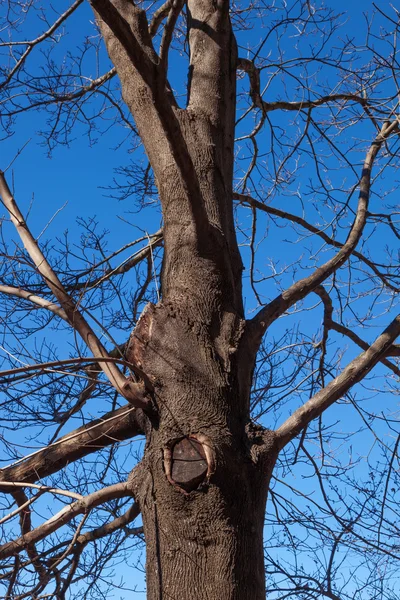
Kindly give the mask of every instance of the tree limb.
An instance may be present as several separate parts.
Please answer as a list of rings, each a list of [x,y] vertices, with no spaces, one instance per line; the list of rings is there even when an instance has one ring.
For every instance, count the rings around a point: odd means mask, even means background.
[[[127,483],[119,483],[107,487],[92,493],[82,499],[64,507],[61,511],[52,517],[47,521],[31,531],[25,532],[23,536],[15,540],[8,542],[0,547],[0,559],[4,559],[10,556],[14,556],[35,543],[41,540],[61,527],[69,522],[79,514],[84,514],[96,507],[110,500],[124,497],[132,495]]]
[[[33,40],[19,42],[19,45],[26,45],[27,47],[25,51],[7,75],[5,79],[0,84],[0,89],[4,88],[10,81],[15,74],[22,66],[35,46],[51,36],[62,24],[83,2],[83,0],[75,0],[75,2],[42,34]]]
[[[80,535],[77,540],[77,544],[83,545],[109,535],[115,531],[121,529],[130,523],[139,516],[140,510],[137,503],[133,503],[129,509],[122,515],[100,527]]]
[[[148,31],[147,22],[145,11],[136,7],[133,3],[126,0],[91,0],[90,3],[103,22],[109,27],[122,46],[137,70],[143,80],[149,87],[153,88],[157,74],[157,56],[151,44],[151,38]]]
[[[82,500],[83,496],[78,493],[51,487],[52,486],[43,486],[31,483],[24,482],[6,481],[0,481],[0,490],[4,492],[8,492],[13,494],[20,490],[18,489],[29,487],[27,488],[37,489],[41,493],[48,492],[57,495],[61,495],[78,500]],[[38,495],[28,500],[27,505],[35,501]],[[12,517],[9,514],[5,519],[1,519],[0,523],[7,519]]]
[[[242,194],[234,192],[233,198],[243,204],[246,204],[264,212],[290,221],[299,225],[308,231],[318,236],[326,243],[337,248],[343,248],[344,244],[328,236],[324,231],[309,223],[301,217],[265,204],[246,194]],[[369,267],[378,278],[392,291],[399,292],[400,288],[391,283],[372,261],[358,251],[354,250],[352,255]]]
[[[162,79],[159,85],[163,88],[167,79],[168,61],[168,56],[170,44],[171,44],[176,23],[184,4],[184,0],[174,0],[171,5],[169,12],[167,21],[165,25],[159,51],[160,59],[160,68],[162,72]]]
[[[372,168],[376,157],[385,140],[392,134],[398,131],[398,122],[397,118],[393,121],[384,123],[379,134],[372,143],[366,155],[359,184],[359,199],[355,218],[346,241],[336,255],[318,268],[309,276],[296,282],[259,311],[255,317],[249,322],[251,331],[254,336],[256,345],[260,343],[263,335],[271,323],[297,302],[305,297],[346,262],[354,251],[362,235],[367,218],[367,212],[369,200]]]
[[[110,412],[64,436],[57,441],[46,447],[33,453],[29,456],[0,469],[0,488],[2,481],[28,482],[32,483],[57,472],[73,462],[113,444],[143,434],[146,426],[143,412],[129,405],[125,405],[117,410]]]
[[[253,102],[254,106],[260,109],[265,114],[276,110],[299,111],[307,109],[312,109],[330,103],[338,103],[342,101],[347,102],[355,102],[365,107],[368,103],[367,99],[356,94],[344,94],[346,93],[326,95],[310,100],[305,100],[293,102],[278,100],[280,101],[266,102],[262,97],[260,85],[260,69],[256,67],[253,61],[243,57],[239,57],[237,63],[237,68],[242,71],[246,72],[249,78],[250,88],[250,96]]]
[[[318,286],[314,289],[314,293],[320,297],[325,307],[325,315],[324,322],[327,328],[335,331],[347,337],[364,350],[368,350],[371,346],[359,337],[354,331],[333,320],[332,316],[333,310],[332,301],[329,295],[323,286]],[[380,362],[388,368],[400,378],[400,368],[387,359],[388,356],[399,356],[399,346],[392,344],[388,349],[384,357],[380,358]]]
[[[64,309],[58,305],[52,302],[48,301],[41,297],[36,295],[28,290],[26,290],[12,286],[4,285],[0,285],[0,292],[8,295],[18,297],[22,299],[27,300],[32,303],[41,308],[45,308],[57,316],[68,322],[69,322],[68,317]]]
[[[92,280],[89,278],[87,281],[81,282],[71,286],[71,289],[76,290],[85,289],[89,290],[102,283],[108,280],[113,276],[125,274],[150,255],[151,255],[153,249],[161,245],[163,240],[163,235],[162,228],[148,238],[149,242],[147,245],[117,267],[107,269],[104,274]]]
[[[17,204],[10,191],[3,172],[0,172],[0,193],[3,204],[8,211],[12,221],[22,241],[25,248],[35,265],[39,273],[59,302],[66,315],[70,324],[78,333],[96,358],[109,358],[107,351],[93,330],[78,309],[73,299],[66,291],[58,277],[41,251],[37,242],[30,231]],[[135,383],[126,378],[115,364],[101,361],[100,366],[110,382],[120,394],[136,407],[144,408],[150,403],[143,393],[143,386]]]
[[[154,12],[151,22],[149,26],[149,33],[151,37],[154,37],[157,33],[159,27],[164,19],[168,14],[173,4],[173,0],[166,0],[166,2]]]
[[[28,556],[34,568],[38,575],[40,582],[44,582],[46,577],[46,571],[41,561],[35,544],[35,539],[27,540],[25,547]],[[20,539],[24,539],[32,532],[32,521],[30,508],[20,511],[19,514],[19,519],[22,536]],[[18,490],[14,489],[12,493],[13,497],[19,508],[25,505],[27,505],[28,499],[23,489]]]
[[[225,0],[218,2],[207,0],[200,3],[195,0],[188,0],[188,34],[190,53],[190,74],[188,94],[188,108],[200,115],[208,116],[210,123],[217,124],[228,147],[232,144],[233,126],[235,116],[231,99],[236,92],[236,72],[237,50],[236,44],[232,31],[229,13],[229,2]]]
[[[357,357],[334,379],[324,388],[291,415],[276,431],[277,446],[281,449],[294,438],[313,420],[319,416],[337,400],[341,398],[355,384],[364,378],[378,362],[382,360],[400,333],[400,315],[398,315],[368,349]]]
[[[180,123],[176,101],[159,66],[159,58],[153,47],[148,28],[145,12],[126,0],[91,0],[109,55],[117,70],[121,82],[123,97],[134,118],[158,184],[162,185],[166,180],[165,174],[178,185],[183,214],[188,214],[190,221],[195,222],[197,229],[205,226],[206,217],[201,198],[200,186]],[[164,207],[170,196],[160,187],[160,196]]]

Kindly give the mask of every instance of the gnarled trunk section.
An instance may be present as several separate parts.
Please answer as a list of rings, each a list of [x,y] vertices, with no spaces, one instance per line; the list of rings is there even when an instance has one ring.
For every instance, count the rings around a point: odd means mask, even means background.
[[[264,570],[262,537],[266,497],[271,472],[276,456],[273,433],[256,428],[243,418],[243,406],[247,406],[251,363],[247,360],[241,343],[244,324],[229,313],[224,315],[225,322],[213,340],[203,321],[188,313],[187,305],[182,313],[179,306],[167,301],[156,306],[148,305],[130,341],[130,359],[137,361],[153,380],[157,413],[142,461],[130,476],[130,485],[142,511],[147,550],[147,583],[149,600],[165,598],[207,600],[237,599],[260,600],[265,598]]]

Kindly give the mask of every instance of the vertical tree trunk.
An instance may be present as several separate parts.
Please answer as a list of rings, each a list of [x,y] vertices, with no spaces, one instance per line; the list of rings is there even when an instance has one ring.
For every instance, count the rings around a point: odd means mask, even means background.
[[[260,600],[265,598],[263,547],[263,526],[267,490],[276,455],[272,433],[252,426],[243,419],[243,404],[248,407],[248,385],[251,363],[246,357],[240,333],[244,329],[241,320],[225,314],[226,319],[234,327],[227,338],[217,344],[204,329],[204,323],[172,303],[164,302],[156,306],[148,306],[131,339],[130,358],[139,363],[153,379],[158,414],[149,434],[144,459],[131,475],[130,482],[142,513],[146,540],[148,600],[159,600],[163,598],[207,600]],[[229,358],[224,361],[220,350],[224,347]]]
[[[237,48],[230,21],[228,0],[190,0],[186,3],[190,57],[187,108],[179,109],[168,88],[165,55],[155,53],[144,12],[126,0],[91,0],[110,56],[120,76],[124,100],[133,114],[156,179],[164,217],[164,253],[162,273],[162,301],[156,306],[148,306],[131,337],[128,359],[143,370],[154,386],[155,411],[148,431],[144,458],[130,476],[130,483],[142,513],[147,547],[148,600],[172,599],[177,600],[261,600],[265,598],[262,534],[267,489],[276,454],[272,433],[250,426],[249,399],[255,352],[247,347],[241,285],[242,264],[234,229],[232,194],[233,181]],[[172,2],[170,16],[181,9],[184,2]]]
[[[221,465],[208,484],[197,490],[185,495],[167,482],[158,453],[152,452],[152,456],[147,458],[149,471],[146,479],[136,491],[141,505],[146,541],[147,599],[173,598],[177,600],[265,600],[265,579],[262,538],[267,480],[265,473],[258,470],[247,456],[240,461],[231,448],[226,450],[225,459],[232,461],[230,465]]]

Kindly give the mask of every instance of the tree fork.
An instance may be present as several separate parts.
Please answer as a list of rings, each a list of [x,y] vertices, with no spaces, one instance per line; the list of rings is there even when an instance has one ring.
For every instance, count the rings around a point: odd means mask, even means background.
[[[242,264],[233,227],[232,186],[237,53],[229,16],[229,2],[189,2],[190,85],[187,110],[178,109],[159,84],[165,77],[160,70],[157,56],[146,33],[144,14],[125,1],[92,0],[107,47],[121,80],[124,98],[134,117],[155,174],[164,215],[164,259],[162,273],[162,299],[159,304],[147,306],[128,343],[127,359],[145,372],[154,388],[153,396],[157,414],[148,433],[144,458],[129,478],[129,484],[142,513],[147,551],[147,583],[149,600],[169,597],[187,599],[188,594],[197,599],[238,599],[261,600],[265,595],[262,531],[268,482],[276,456],[273,434],[256,435],[248,429],[250,384],[255,356],[245,352],[241,278]],[[118,12],[121,18],[110,19],[110,12]]]

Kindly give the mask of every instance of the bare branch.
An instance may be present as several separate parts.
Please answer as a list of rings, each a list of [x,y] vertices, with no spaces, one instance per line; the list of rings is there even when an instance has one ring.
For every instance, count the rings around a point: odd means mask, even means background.
[[[34,263],[38,271],[57,299],[67,316],[69,323],[79,334],[92,352],[95,358],[109,358],[108,353],[90,326],[77,308],[76,304],[66,291],[61,282],[42,253],[37,242],[31,233],[8,186],[3,172],[0,172],[0,194],[4,205],[8,211],[12,221],[27,251]],[[120,394],[135,406],[142,408],[148,406],[148,401],[143,393],[143,386],[135,383],[126,378],[115,364],[102,361],[100,365],[110,382]]]
[[[335,378],[324,388],[291,415],[276,431],[278,447],[282,448],[295,437],[313,420],[319,416],[336,401],[345,395],[351,387],[365,377],[378,362],[382,360],[391,347],[396,338],[400,335],[400,315],[398,315],[368,349],[357,357]]]
[[[158,29],[162,22],[167,16],[173,4],[173,0],[168,0],[154,12],[151,22],[149,26],[149,33],[152,38],[157,34]]]
[[[163,240],[163,231],[161,229],[149,237],[149,244],[137,252],[130,258],[115,268],[107,269],[103,275],[93,280],[87,279],[89,280],[70,286],[75,290],[85,289],[89,290],[117,275],[121,275],[126,273],[136,266],[143,260],[150,256],[153,249],[161,245]]]
[[[31,371],[47,372],[46,371],[52,372],[67,365],[93,363],[93,358],[78,357],[62,360],[58,360],[45,363],[38,363],[33,365],[27,364],[21,367],[0,371],[0,377],[6,378],[4,377],[15,376],[19,374],[25,375]],[[99,366],[102,363],[117,364],[119,363],[127,367],[131,367],[131,364],[121,358],[117,358],[110,356],[106,357],[98,358],[96,362]],[[14,378],[10,380],[4,380],[2,381],[8,383],[15,380]],[[136,369],[138,373],[141,373],[140,369]]]
[[[372,168],[376,157],[385,140],[392,134],[398,132],[398,118],[391,122],[385,121],[380,132],[371,145],[365,159],[359,185],[359,199],[355,218],[346,241],[334,257],[318,268],[311,275],[296,282],[267,305],[249,322],[254,333],[257,345],[271,323],[297,302],[302,299],[344,264],[354,251],[362,235],[367,218],[367,212],[369,200]]]
[[[176,101],[159,66],[159,58],[154,49],[149,33],[145,12],[126,0],[92,0],[91,4],[97,16],[108,52],[117,69],[122,86],[123,97],[135,120],[158,183],[164,182],[166,169],[179,184],[181,200],[185,199],[182,209],[199,228],[204,227],[206,221],[198,179],[181,125],[178,115]],[[161,187],[160,194],[162,204],[166,203],[169,196]]]
[[[69,464],[101,449],[124,440],[130,439],[145,432],[145,418],[143,412],[129,405],[125,405],[117,410],[110,412],[64,436],[48,446],[0,470],[0,481],[35,482],[60,470]]]
[[[0,490],[4,492],[13,493],[16,489],[29,487],[27,488],[37,489],[40,493],[48,492],[57,495],[61,495],[78,500],[82,500],[83,496],[74,492],[57,488],[54,488],[50,486],[43,486],[31,483],[10,481],[0,481]]]
[[[304,100],[295,102],[281,101],[267,102],[263,100],[260,85],[260,69],[256,67],[253,61],[239,56],[237,63],[237,68],[247,73],[250,85],[250,93],[254,106],[258,108],[265,114],[276,110],[299,111],[307,109],[311,109],[332,103],[349,102],[357,103],[365,107],[368,103],[367,98],[353,94],[344,94],[346,93],[326,95],[310,100]]]
[[[86,85],[82,86],[82,88],[74,92],[63,94],[53,94],[51,98],[47,100],[41,100],[37,102],[34,102],[28,106],[31,109],[56,103],[67,102],[81,98],[85,95],[98,89],[117,74],[115,67],[114,67],[101,76],[91,81]],[[24,108],[19,110],[16,110],[14,114],[18,114],[18,112],[24,112]]]
[[[44,582],[46,578],[46,571],[40,559],[35,543],[35,539],[27,539],[25,546],[28,556],[33,566],[39,577],[39,582]],[[26,510],[19,513],[19,518],[22,537],[19,539],[25,539],[31,533],[32,527],[31,512],[29,508]],[[21,507],[27,504],[28,499],[25,493],[22,489],[16,490],[14,488],[13,495],[14,499],[19,507]]]
[[[32,292],[23,289],[5,285],[0,285],[0,292],[5,294],[21,298],[29,301],[41,308],[44,308],[66,321],[69,322],[68,317],[65,311],[58,305],[52,302],[48,301],[41,297],[36,295]]]
[[[303,218],[288,212],[263,203],[248,195],[234,192],[233,198],[244,204],[248,205],[264,212],[292,222],[298,224],[308,231],[318,236],[326,243],[337,248],[343,248],[344,244],[328,236],[324,231],[309,223]],[[374,262],[359,252],[355,250],[352,253],[352,255],[369,267],[378,278],[391,290],[396,292],[400,291],[399,287],[392,284],[388,279],[378,268]]]
[[[124,514],[108,523],[93,530],[80,535],[77,539],[77,544],[83,545],[109,535],[114,532],[125,527],[140,515],[140,510],[138,504],[134,503]]]
[[[359,337],[354,331],[333,320],[332,316],[333,310],[332,301],[329,295],[323,286],[317,286],[313,291],[322,299],[325,309],[325,317],[324,322],[327,328],[335,331],[347,337],[364,350],[368,350],[371,346]],[[400,376],[400,368],[387,359],[388,356],[399,356],[399,347],[393,344],[388,349],[384,357],[380,358],[380,362],[398,376]]]
[[[201,3],[189,0],[188,5],[188,35],[190,52],[191,77],[189,82],[190,86],[188,92],[188,105],[191,110],[196,111],[200,114],[207,114],[211,122],[219,122],[222,134],[231,135],[231,123],[232,117],[229,100],[236,89],[236,72],[237,50],[235,41],[232,35],[229,13],[229,2],[225,0],[217,3],[207,0]]]
[[[76,0],[46,31],[35,39],[30,41],[23,42],[19,42],[19,45],[25,45],[28,47],[7,75],[3,82],[0,83],[0,89],[6,86],[12,78],[25,62],[27,58],[34,48],[44,40],[52,36],[52,35],[62,24],[83,2],[83,0]]]
[[[151,40],[148,30],[145,11],[136,7],[134,4],[126,0],[91,0],[91,4],[93,8],[102,21],[106,24],[113,34],[118,40],[131,61],[134,65],[144,82],[152,88],[155,83],[155,79],[157,71],[157,56],[152,47]]]
[[[182,9],[184,4],[184,0],[174,0],[172,4],[169,12],[167,21],[164,28],[163,35],[161,42],[159,56],[160,54],[160,68],[162,71],[162,77],[166,80],[167,76],[168,64],[168,54],[170,45],[172,41],[173,34],[176,22]]]
[[[131,493],[127,483],[118,483],[97,491],[65,507],[58,513],[52,517],[47,521],[31,531],[26,533],[21,537],[13,541],[7,543],[0,547],[0,558],[3,559],[21,552],[28,546],[41,540],[75,518],[78,514],[84,514],[96,507],[110,500],[130,496]]]

